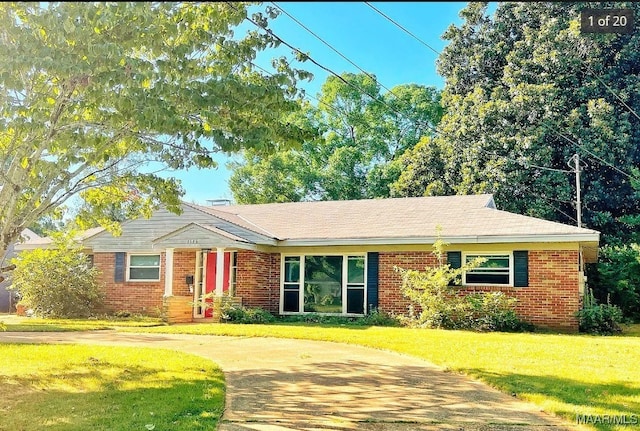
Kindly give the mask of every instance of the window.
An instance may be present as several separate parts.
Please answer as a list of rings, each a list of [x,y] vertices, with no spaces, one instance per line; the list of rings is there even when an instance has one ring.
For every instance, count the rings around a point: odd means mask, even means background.
[[[346,312],[356,314],[364,314],[365,288],[365,271],[366,269],[364,256],[348,256],[347,261],[347,284],[346,288],[347,294],[347,303]]]
[[[479,257],[486,259],[481,265],[471,270],[465,272],[464,284],[480,284],[503,285],[511,285],[511,270],[512,266],[510,254],[477,254],[475,255],[466,255],[465,262],[468,263]]]
[[[342,256],[305,256],[304,301],[304,312],[331,313],[342,313]]]
[[[283,298],[283,312],[299,312],[300,284],[300,268],[301,258],[297,256],[284,257]]]
[[[230,260],[229,283],[229,296],[236,296],[237,286],[237,252],[233,251],[235,252],[230,252]]]
[[[128,280],[135,281],[160,281],[160,254],[153,254],[151,255],[129,255],[128,276]]]
[[[366,290],[365,273],[366,269],[365,256],[361,255],[309,255],[307,256],[284,256],[282,264],[282,311],[292,313],[306,312],[338,314],[365,314],[365,294]]]

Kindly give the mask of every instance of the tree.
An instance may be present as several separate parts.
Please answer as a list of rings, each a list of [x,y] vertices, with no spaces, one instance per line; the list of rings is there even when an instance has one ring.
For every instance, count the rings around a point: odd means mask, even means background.
[[[630,240],[630,244],[616,245],[607,245],[600,250],[599,261],[595,267],[588,268],[588,278],[594,289],[591,293],[600,304],[613,304],[619,307],[626,318],[636,321],[640,321],[640,235],[637,228],[640,224],[640,214],[631,214],[620,218],[622,222],[635,229],[635,233]],[[640,199],[640,173],[638,169],[633,169],[632,185],[636,191],[636,196]],[[594,304],[594,311],[584,311],[587,318],[602,308]]]
[[[88,317],[95,313],[101,305],[103,295],[102,288],[97,280],[98,271],[83,252],[83,247],[73,237],[78,233],[70,231],[52,234],[53,248],[28,250],[22,252],[12,260],[16,266],[11,287],[12,290],[17,290],[21,297],[21,301],[28,305],[38,316],[59,318],[80,317]]]
[[[110,2],[55,2],[51,3],[3,3],[0,7],[0,218],[0,254],[15,240],[23,229],[60,206],[72,196],[81,195],[90,206],[84,215],[113,229],[114,205],[127,215],[149,214],[152,207],[161,203],[176,212],[183,191],[176,179],[161,177],[145,168],[151,163],[167,169],[215,168],[212,154],[250,148],[262,151],[302,140],[310,134],[289,123],[283,115],[298,110],[296,80],[310,77],[309,73],[289,67],[284,57],[273,61],[278,72],[267,76],[256,72],[252,63],[258,53],[279,44],[270,34],[251,30],[243,37],[234,36],[234,29],[247,15],[247,3],[184,2]],[[266,27],[269,18],[258,12],[254,19]]]
[[[493,16],[487,16],[487,3],[470,3],[460,14],[464,22],[459,26],[452,25],[443,36],[449,43],[438,59],[438,71],[446,80],[442,101],[446,113],[439,125],[440,133],[429,143],[416,148],[403,162],[406,170],[392,187],[398,195],[494,193],[499,206],[507,210],[567,223],[575,223],[575,177],[567,165],[569,158],[577,152],[587,164],[581,175],[584,226],[602,231],[605,242],[628,239],[634,229],[620,222],[621,217],[640,212],[627,172],[640,163],[640,120],[631,111],[640,112],[640,99],[637,89],[640,84],[640,34],[580,34],[579,12],[587,3],[556,3],[500,2]],[[640,3],[624,3],[617,6],[633,8],[637,17],[640,13]]]
[[[344,73],[340,78],[330,76],[322,87],[317,108],[306,102],[301,112],[290,115],[290,121],[304,129],[317,130],[320,136],[315,139],[303,141],[299,147],[282,150],[266,156],[253,150],[244,151],[242,162],[230,164],[233,171],[229,184],[236,201],[243,203],[258,203],[309,200],[336,200],[384,197],[391,195],[389,185],[399,177],[402,167],[398,162],[399,156],[413,148],[422,136],[429,136],[434,125],[438,123],[442,115],[439,92],[434,88],[413,84],[399,85],[382,95],[380,85],[372,75]]]

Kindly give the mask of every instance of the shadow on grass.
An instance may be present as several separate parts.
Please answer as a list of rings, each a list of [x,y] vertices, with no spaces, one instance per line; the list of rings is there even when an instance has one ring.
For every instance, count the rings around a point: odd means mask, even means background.
[[[87,367],[74,370],[52,368],[36,375],[12,376],[0,376],[0,391],[3,395],[3,404],[0,408],[0,431],[14,430],[91,431],[121,431],[153,429],[189,431],[215,429],[223,411],[224,403],[224,382],[221,374],[195,376],[192,380],[176,378],[168,379],[162,376],[163,370],[132,365],[114,370],[114,364],[89,357]],[[201,370],[203,374],[211,370]]]
[[[601,413],[611,415],[626,415],[627,418],[637,417],[640,410],[640,382],[628,382],[620,381],[603,384],[595,384],[571,379],[548,376],[534,376],[514,373],[510,374],[499,374],[477,369],[460,369],[463,373],[473,376],[505,392],[514,394],[520,398],[526,399],[539,396],[558,403],[555,412],[567,420],[575,423],[577,415],[595,415]],[[610,424],[605,423],[599,424],[591,424],[598,429],[609,430],[614,426]]]
[[[6,324],[6,332],[72,332],[92,330],[108,330],[113,328],[106,326],[93,326],[71,325],[45,324]]]

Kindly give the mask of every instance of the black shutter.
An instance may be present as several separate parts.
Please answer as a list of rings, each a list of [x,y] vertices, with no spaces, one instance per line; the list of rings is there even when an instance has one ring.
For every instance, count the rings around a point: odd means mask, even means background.
[[[447,262],[451,269],[457,269],[461,268],[462,264],[462,256],[460,251],[451,251],[447,253]],[[461,285],[461,283],[459,280],[457,283],[452,279],[449,284],[451,286],[457,285]]]
[[[378,274],[379,264],[379,252],[369,252],[367,255],[367,301],[368,303],[366,312],[368,313],[369,311],[378,307],[378,282],[379,278]]]
[[[125,270],[125,262],[126,252],[116,252],[115,255],[114,279],[114,282],[124,282]]]
[[[514,287],[528,287],[528,251],[514,251]]]

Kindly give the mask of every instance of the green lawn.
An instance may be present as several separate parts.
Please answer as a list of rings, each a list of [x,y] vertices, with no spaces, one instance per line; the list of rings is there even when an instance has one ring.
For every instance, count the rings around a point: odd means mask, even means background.
[[[67,345],[0,344],[0,391],[2,398],[0,409],[0,430],[98,431],[163,430],[211,430],[216,428],[224,407],[224,380],[221,370],[212,362],[199,357],[161,349]]]
[[[60,332],[75,331],[98,330],[113,329],[121,327],[137,327],[160,326],[165,324],[160,319],[144,317],[129,318],[77,319],[53,319],[31,318],[5,314],[0,316],[0,324],[6,325],[6,331],[17,332]]]
[[[382,327],[361,327],[300,324],[252,325],[218,324],[188,324],[149,328],[122,328],[123,331],[202,334],[241,336],[262,336],[322,340],[356,344],[413,355],[435,363],[451,371],[463,373],[479,379],[509,394],[515,393],[517,397],[537,404],[546,411],[559,415],[574,424],[578,415],[627,415],[628,420],[639,419],[640,410],[640,325],[629,328],[627,335],[608,337],[581,335],[526,333],[476,333],[472,332]],[[605,430],[626,429],[630,427],[597,424],[595,428]]]

